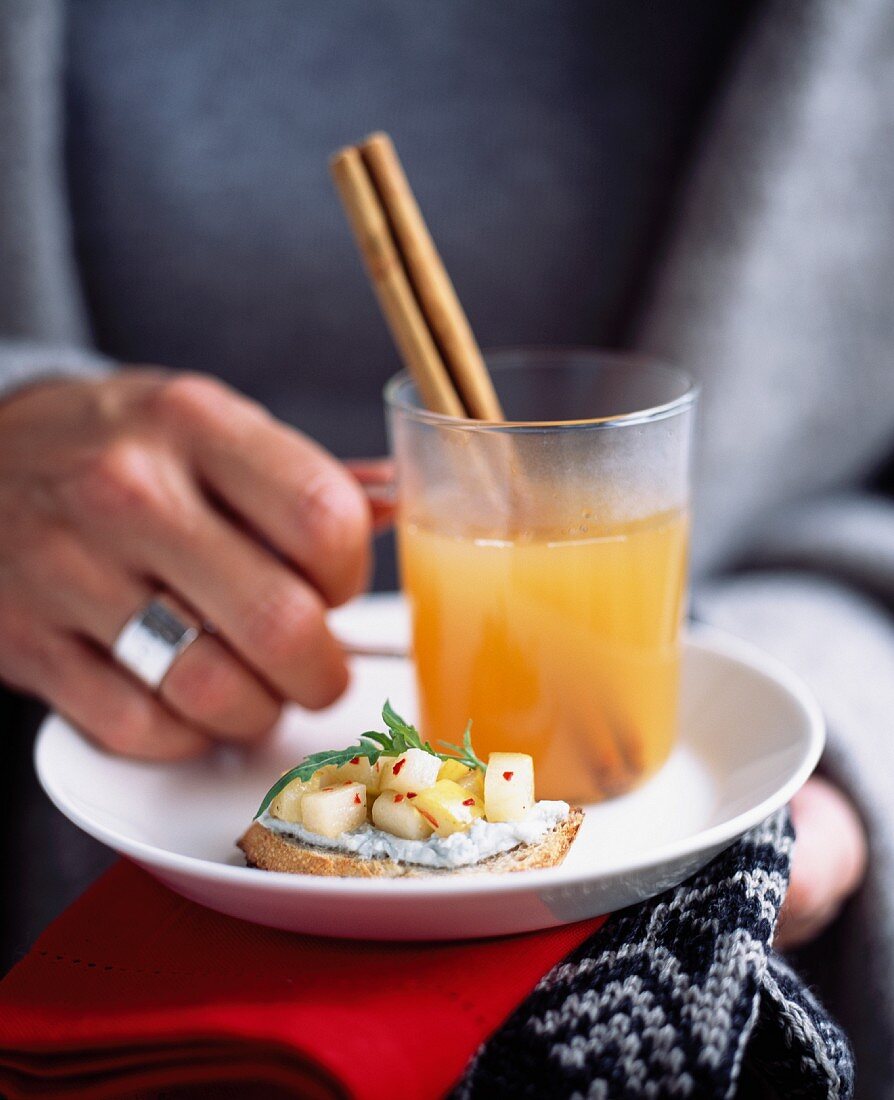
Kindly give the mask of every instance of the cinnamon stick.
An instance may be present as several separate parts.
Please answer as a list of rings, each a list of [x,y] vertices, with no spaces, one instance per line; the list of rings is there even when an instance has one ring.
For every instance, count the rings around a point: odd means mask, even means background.
[[[411,283],[450,377],[470,418],[496,421],[504,420],[503,412],[484,360],[465,313],[431,236],[390,137],[384,133],[375,133],[362,142],[359,148],[388,220]]]
[[[480,395],[469,403],[487,419],[503,419],[485,364],[420,213],[390,139],[380,134],[366,140],[370,163],[376,164],[382,190],[377,189],[366,159],[356,145],[341,150],[331,159],[331,170],[384,315],[426,409],[463,419],[472,414],[456,384],[460,375],[468,379],[479,373],[478,383],[467,384],[466,392]],[[510,469],[511,440],[494,438],[484,451],[463,434],[453,436],[453,445],[464,453],[457,454],[456,475],[459,484],[470,482],[489,501],[493,517],[506,517],[508,511],[517,507],[518,485],[502,471]],[[475,350],[464,372],[452,373],[443,357],[443,347],[457,348],[470,346]],[[445,333],[449,324],[460,326],[442,343],[436,338],[422,299],[437,303],[432,309]],[[408,244],[406,255],[395,238],[399,225]],[[408,233],[405,226],[417,220],[414,231]],[[413,271],[421,284],[416,286]]]
[[[388,220],[359,150],[352,146],[339,151],[331,160],[331,171],[381,307],[399,350],[417,386],[424,405],[433,411],[456,417],[465,417],[465,410],[446,368],[396,247]]]

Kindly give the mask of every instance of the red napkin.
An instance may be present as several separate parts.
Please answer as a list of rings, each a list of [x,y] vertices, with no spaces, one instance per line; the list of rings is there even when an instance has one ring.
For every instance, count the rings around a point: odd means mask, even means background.
[[[366,1100],[442,1097],[458,1078],[477,1047],[519,1004],[544,973],[597,929],[603,918],[553,930],[495,940],[431,944],[394,944],[329,940],[275,931],[226,917],[179,898],[133,864],[117,864],[45,931],[29,955],[0,983],[0,1095],[11,1097],[138,1097],[189,1085],[213,1085],[212,1095],[327,1098],[348,1096]]]

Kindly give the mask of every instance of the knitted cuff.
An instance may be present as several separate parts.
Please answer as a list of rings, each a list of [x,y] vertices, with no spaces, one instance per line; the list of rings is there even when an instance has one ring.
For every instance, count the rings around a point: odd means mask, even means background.
[[[529,997],[475,1055],[454,1095],[454,1100],[595,1097],[607,1099],[645,1097],[733,1097],[744,1072],[773,1082],[786,1096],[849,1098],[853,1092],[853,1063],[847,1039],[792,971],[773,955],[770,947],[787,886],[793,835],[787,811],[781,811],[750,832],[693,877],[666,893],[615,914],[585,945],[543,978]]]

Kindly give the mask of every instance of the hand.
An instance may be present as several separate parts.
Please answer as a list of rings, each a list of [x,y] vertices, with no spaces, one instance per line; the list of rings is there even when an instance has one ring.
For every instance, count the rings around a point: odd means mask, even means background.
[[[396,510],[396,495],[395,466],[393,460],[389,458],[347,460],[345,464],[351,473],[364,488],[366,497],[370,506],[374,533],[379,534],[389,529],[394,521]]]
[[[854,807],[839,790],[823,778],[815,776],[794,797],[790,806],[797,836],[793,857],[790,884],[781,915],[775,943],[781,950],[797,947],[814,938],[832,921],[845,901],[858,887],[864,875],[867,861],[867,843],[865,831]]]
[[[284,699],[315,709],[333,702],[348,682],[343,652],[326,628],[324,610],[357,594],[365,585],[369,564],[370,510],[356,478],[312,441],[274,420],[261,408],[211,378],[146,370],[123,372],[105,380],[45,382],[0,404],[0,680],[44,699],[109,750],[142,757],[175,758],[200,752],[211,737],[240,740],[259,736],[275,722]],[[181,618],[214,624],[215,634],[204,633],[179,655],[156,693],[150,692],[114,662],[109,649],[125,623],[159,591],[170,595]]]

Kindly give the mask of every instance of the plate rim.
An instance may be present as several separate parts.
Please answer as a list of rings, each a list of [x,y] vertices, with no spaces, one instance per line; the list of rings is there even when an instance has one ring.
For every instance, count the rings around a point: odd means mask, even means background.
[[[421,896],[446,892],[468,897],[484,894],[591,884],[622,874],[634,874],[678,862],[712,849],[719,852],[787,803],[807,780],[821,757],[825,741],[825,721],[818,701],[801,677],[755,644],[715,627],[690,623],[684,635],[684,646],[724,657],[761,674],[783,688],[805,714],[807,739],[801,761],[767,798],[715,825],[670,843],[649,849],[636,858],[627,857],[600,866],[592,873],[561,866],[530,871],[523,875],[451,875],[393,880],[325,877],[266,871],[260,878],[255,868],[221,863],[164,849],[126,836],[88,819],[62,797],[46,774],[43,757],[50,730],[56,722],[74,728],[64,717],[52,711],[41,723],[33,749],[34,768],[43,791],[57,809],[83,831],[114,851],[156,872],[188,876],[234,886],[253,883],[278,893],[312,893],[346,896]]]

